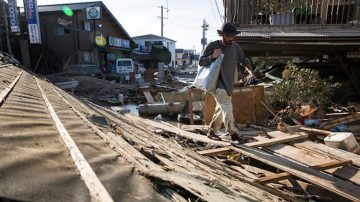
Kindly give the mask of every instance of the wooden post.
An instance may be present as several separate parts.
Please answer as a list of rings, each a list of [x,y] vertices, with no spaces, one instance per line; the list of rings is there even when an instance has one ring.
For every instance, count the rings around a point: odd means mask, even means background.
[[[189,103],[188,108],[190,119],[190,125],[194,125],[194,121],[193,110],[192,100],[193,102],[192,95],[192,91],[193,90],[189,89],[188,96],[188,101]]]

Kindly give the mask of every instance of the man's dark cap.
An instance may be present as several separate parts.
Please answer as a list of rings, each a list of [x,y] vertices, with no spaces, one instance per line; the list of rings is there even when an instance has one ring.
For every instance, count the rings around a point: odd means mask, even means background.
[[[241,32],[237,30],[237,27],[235,23],[231,22],[228,22],[223,24],[221,30],[217,30],[217,32],[221,35],[234,36],[240,33]]]

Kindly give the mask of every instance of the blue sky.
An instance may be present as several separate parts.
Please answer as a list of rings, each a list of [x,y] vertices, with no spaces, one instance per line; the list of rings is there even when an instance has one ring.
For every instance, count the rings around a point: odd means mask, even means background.
[[[202,35],[202,29],[201,27],[204,17],[210,26],[207,34],[208,42],[220,39],[217,35],[216,30],[220,28],[222,23],[215,2],[216,1],[221,15],[224,15],[224,10],[222,0],[168,0],[168,9],[169,7],[168,18],[164,22],[164,36],[177,41],[176,48],[195,49],[199,52],[202,50],[202,46],[200,42]],[[156,16],[160,16],[160,8],[156,7],[163,5],[166,7],[167,1],[165,0],[102,0],[105,4],[131,36],[135,36],[147,34],[152,34],[161,35],[160,19]],[[38,0],[38,5],[66,3],[83,2],[89,2],[82,0]],[[22,6],[22,1],[18,0],[19,6]],[[164,9],[164,15],[167,16],[167,15]]]

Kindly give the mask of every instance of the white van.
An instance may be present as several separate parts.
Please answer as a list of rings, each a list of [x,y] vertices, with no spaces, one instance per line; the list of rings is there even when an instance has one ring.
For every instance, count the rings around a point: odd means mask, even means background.
[[[116,73],[124,74],[125,73],[130,73],[134,72],[134,63],[132,59],[128,58],[119,58],[121,59],[117,59],[116,64]]]

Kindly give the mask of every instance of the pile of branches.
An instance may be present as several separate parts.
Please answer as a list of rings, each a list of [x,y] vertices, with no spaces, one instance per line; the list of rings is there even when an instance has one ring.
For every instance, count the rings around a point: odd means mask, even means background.
[[[327,79],[321,79],[317,71],[310,69],[302,68],[298,68],[295,64],[289,63],[283,72],[283,80],[279,84],[275,84],[273,91],[266,97],[266,102],[271,106],[278,111],[282,111],[287,114],[288,118],[300,118],[301,106],[308,105],[312,106],[312,108],[322,109],[326,109],[331,103],[331,97],[334,93],[335,89],[341,85],[338,83],[333,83]]]

